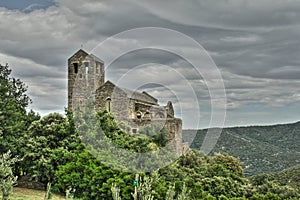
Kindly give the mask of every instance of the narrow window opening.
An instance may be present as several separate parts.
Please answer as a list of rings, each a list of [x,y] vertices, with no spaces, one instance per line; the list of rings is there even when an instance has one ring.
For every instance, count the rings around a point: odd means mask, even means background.
[[[78,63],[73,63],[75,75],[76,74],[78,73]]]
[[[104,67],[103,64],[100,64],[100,72],[102,75]]]
[[[89,63],[87,62],[84,63],[85,67],[85,73],[88,74],[89,68]]]
[[[97,75],[99,72],[99,68],[100,64],[98,63],[96,63],[96,71]]]
[[[111,112],[111,99],[109,96],[106,100],[106,110],[109,112]]]

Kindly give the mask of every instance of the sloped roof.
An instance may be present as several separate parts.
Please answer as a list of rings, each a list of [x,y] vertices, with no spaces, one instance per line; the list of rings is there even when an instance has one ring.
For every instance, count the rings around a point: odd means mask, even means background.
[[[119,88],[122,90],[125,92],[126,92],[128,98],[141,101],[153,104],[157,104],[158,100],[149,94],[143,91],[144,92],[141,92],[130,90],[126,88]]]
[[[70,60],[71,59],[77,55],[84,55],[85,56],[90,55],[88,53],[81,49],[78,50],[78,51],[71,56],[68,60]]]
[[[139,101],[147,103],[154,105],[156,105],[158,104],[158,100],[149,94],[145,92],[141,92],[135,91],[125,88],[124,88],[117,86],[113,83],[109,81],[107,81],[101,86],[100,86],[98,90],[105,86],[109,84],[114,85],[112,86],[122,91],[126,94],[129,99],[133,99]]]
[[[90,54],[83,50],[84,49],[80,49],[70,57],[69,60],[74,57],[78,55],[83,55],[84,57],[88,56],[92,58],[92,59],[101,63],[104,64],[104,61],[99,58],[93,54]]]
[[[93,54],[88,55],[91,56],[94,60],[99,62],[103,64],[104,64],[104,61],[99,58]]]

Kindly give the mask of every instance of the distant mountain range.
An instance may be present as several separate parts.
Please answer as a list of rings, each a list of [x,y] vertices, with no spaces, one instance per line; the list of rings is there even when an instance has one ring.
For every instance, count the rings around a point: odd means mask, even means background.
[[[266,126],[254,126],[244,127],[224,128],[220,136],[216,145],[210,154],[213,154],[218,152],[223,153],[227,153],[239,159],[243,164],[246,176],[262,173],[270,173],[277,172],[300,165],[300,122],[289,124]],[[199,149],[202,145],[205,136],[209,130],[205,129],[203,130],[183,130],[183,140],[189,143],[191,149]]]

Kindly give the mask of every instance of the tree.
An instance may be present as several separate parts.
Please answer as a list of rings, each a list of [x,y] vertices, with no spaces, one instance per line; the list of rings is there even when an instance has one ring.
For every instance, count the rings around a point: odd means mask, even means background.
[[[20,137],[26,129],[27,121],[26,108],[31,101],[26,93],[27,89],[24,83],[19,79],[14,78],[10,76],[11,72],[7,64],[4,66],[0,65],[0,117],[0,154],[11,150],[14,155],[16,154],[16,150],[18,146],[18,141]]]
[[[39,180],[44,183],[53,182],[55,177],[55,173],[60,165],[64,165],[73,159],[71,151],[77,148],[80,144],[80,140],[77,136],[72,127],[73,126],[70,118],[66,118],[62,115],[57,113],[52,113],[36,121],[34,121],[29,128],[27,136],[25,139],[27,142],[25,147],[26,154],[24,158],[24,163],[27,167],[26,173],[37,176]]]
[[[13,156],[17,156],[22,157],[27,153],[24,150],[24,145],[26,144],[26,140],[24,140],[28,128],[32,122],[40,118],[40,116],[32,111],[27,113],[26,109],[28,105],[31,101],[27,94],[26,95],[27,88],[23,82],[19,79],[11,77],[11,70],[8,65],[0,65],[0,127],[0,154],[10,151]],[[19,162],[14,165],[13,170],[14,174],[18,175],[22,174],[26,167],[27,166],[22,165],[22,162]]]
[[[13,165],[20,159],[16,158],[12,158],[11,156],[11,152],[9,150],[8,152],[1,155],[0,158],[0,190],[2,194],[2,200],[6,200],[8,199],[17,180],[17,176],[14,176],[12,169]]]
[[[293,184],[291,184],[293,176],[299,176],[295,170],[296,174],[293,174],[287,171],[288,172],[283,172],[272,174],[259,174],[254,176],[250,178],[250,180],[252,187],[253,199],[255,199],[254,197],[266,195],[265,200],[268,196],[269,195],[278,196],[279,199],[286,199],[295,198],[299,199],[300,197],[300,192],[299,187]],[[283,181],[282,183],[281,181],[287,178],[288,182]],[[287,175],[290,177],[285,177]],[[259,198],[262,199],[264,198]]]
[[[159,170],[160,174],[160,183],[156,183],[152,186],[156,192],[155,198],[159,199],[163,199],[163,198],[167,192],[170,196],[171,191],[165,191],[162,187],[164,184],[167,188],[173,187],[177,194],[172,194],[177,198],[183,198],[188,195],[188,199],[207,199],[218,198],[223,195],[229,198],[236,197],[244,197],[247,192],[246,188],[248,183],[246,179],[242,176],[242,169],[239,162],[234,158],[228,155],[224,155],[218,154],[214,156],[209,156],[197,151],[190,151],[189,153],[180,157],[177,161],[170,165]],[[177,192],[181,190],[181,194]],[[158,198],[158,193],[160,197]]]
[[[119,196],[122,196],[122,199],[131,199],[130,195],[133,191],[133,185],[132,183],[134,179],[133,175],[126,173],[118,171],[110,167],[104,165],[98,161],[86,150],[81,149],[72,152],[74,157],[71,161],[64,165],[59,167],[59,169],[56,173],[57,182],[55,187],[59,190],[64,192],[67,188],[71,188],[75,190],[75,197],[79,198],[90,199],[106,199],[112,196],[112,192],[111,187],[113,183],[122,189]]]
[[[238,176],[243,176],[243,169],[240,162],[234,157],[227,154],[216,154],[213,158],[213,163],[217,164],[221,164],[223,165],[234,174]]]

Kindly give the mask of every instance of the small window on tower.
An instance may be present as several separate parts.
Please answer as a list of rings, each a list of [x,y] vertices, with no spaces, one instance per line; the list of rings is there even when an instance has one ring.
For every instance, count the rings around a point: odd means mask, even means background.
[[[89,63],[87,62],[84,63],[85,67],[85,73],[88,74],[89,68],[88,70],[89,66]]]
[[[100,64],[100,72],[102,75],[104,67],[103,64]]]
[[[78,73],[78,63],[73,63],[75,75],[76,74]]]

